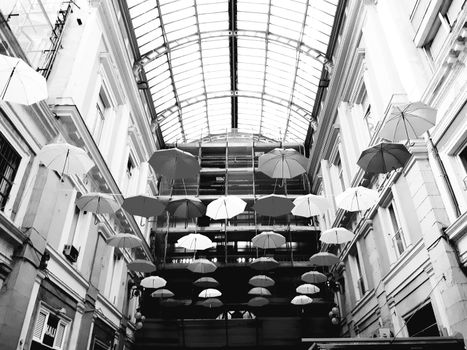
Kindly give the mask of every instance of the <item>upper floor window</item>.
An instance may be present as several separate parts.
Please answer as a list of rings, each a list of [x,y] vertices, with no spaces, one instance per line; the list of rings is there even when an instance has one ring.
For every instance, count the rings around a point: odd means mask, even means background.
[[[361,262],[361,252],[357,243],[352,249],[349,256],[352,264],[352,273],[355,280],[355,284],[357,300],[363,297],[367,290],[366,281],[364,275],[364,269]]]
[[[110,106],[108,100],[105,95],[102,89],[98,97],[96,104],[96,110],[94,118],[90,122],[88,126],[91,133],[96,143],[99,144],[103,134],[106,117],[106,111]]]
[[[0,134],[0,210],[4,210],[6,204],[8,200],[11,189],[21,160],[20,156],[2,134]]]
[[[357,97],[356,103],[361,105],[362,107],[363,115],[362,117],[371,139],[374,133],[375,127],[374,115],[371,112],[371,106],[368,95],[365,85],[363,85],[359,94]]]
[[[47,348],[60,350],[65,348],[67,332],[69,327],[69,322],[61,317],[57,314],[48,310],[46,307],[41,306],[38,312],[34,326],[33,333],[33,342],[31,346],[31,350],[38,349],[43,349],[43,345],[47,346]]]
[[[345,189],[345,185],[343,171],[342,163],[341,158],[339,153],[338,153],[335,160],[334,164],[337,168],[337,172],[340,186],[342,191],[346,190]]]
[[[389,214],[390,220],[392,227],[392,242],[396,255],[399,256],[404,252],[407,246],[402,228],[395,209],[393,201],[387,206],[387,209]]]
[[[467,190],[467,145],[459,152],[458,156],[464,168],[464,174],[466,174],[466,176],[463,176],[462,180],[463,182],[464,190]]]

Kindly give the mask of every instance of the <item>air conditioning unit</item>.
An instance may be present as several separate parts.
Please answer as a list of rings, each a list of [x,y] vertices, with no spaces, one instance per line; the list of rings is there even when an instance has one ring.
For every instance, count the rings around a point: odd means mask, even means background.
[[[79,251],[72,245],[65,245],[63,251],[64,256],[71,262],[73,263],[77,261],[79,255]]]

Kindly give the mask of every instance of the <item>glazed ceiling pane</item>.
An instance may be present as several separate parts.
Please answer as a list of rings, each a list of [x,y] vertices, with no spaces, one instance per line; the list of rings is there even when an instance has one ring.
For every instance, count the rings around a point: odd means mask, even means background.
[[[322,70],[338,0],[127,0],[129,10],[157,115],[157,120],[166,143],[192,141],[204,137],[218,135],[237,127],[239,132],[253,133],[269,139],[291,142],[303,142],[307,133]]]

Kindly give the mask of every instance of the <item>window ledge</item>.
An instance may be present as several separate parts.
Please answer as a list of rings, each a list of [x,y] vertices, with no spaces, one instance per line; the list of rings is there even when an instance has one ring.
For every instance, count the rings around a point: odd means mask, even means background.
[[[19,245],[23,244],[26,239],[27,239],[27,235],[19,228],[15,225],[13,221],[4,214],[4,212],[0,211],[0,232],[4,232],[6,235],[1,238],[7,238],[7,240],[11,241],[15,244]]]
[[[421,238],[415,245],[409,244],[406,250],[402,253],[395,262],[391,263],[390,267],[390,271],[384,276],[383,281],[386,281],[397,275],[398,272],[406,266],[408,261],[415,255],[421,251],[424,244]]]
[[[373,289],[366,291],[364,295],[357,301],[354,307],[351,312],[352,316],[353,316],[363,308],[375,295],[375,290],[373,287]]]

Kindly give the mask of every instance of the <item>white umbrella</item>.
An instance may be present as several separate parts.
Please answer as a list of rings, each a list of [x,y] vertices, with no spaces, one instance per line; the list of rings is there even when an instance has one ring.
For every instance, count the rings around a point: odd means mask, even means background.
[[[293,202],[295,206],[292,210],[292,214],[298,216],[305,217],[309,217],[318,215],[323,214],[331,207],[331,205],[328,199],[322,196],[310,194],[302,196],[298,197]]]
[[[207,207],[206,215],[210,217],[215,220],[224,219],[229,219],[243,212],[246,206],[246,202],[240,198],[235,196],[222,196],[217,199],[211,202]]]
[[[271,294],[269,290],[263,287],[255,287],[251,289],[250,289],[248,293],[250,295],[251,295],[270,296]]]
[[[98,214],[103,214],[107,213],[110,214],[116,212],[120,207],[118,203],[113,196],[108,194],[102,193],[91,193],[93,192],[82,195],[76,202],[76,206],[81,210]]]
[[[200,258],[202,259],[196,259],[187,266],[187,269],[195,273],[199,273],[204,274],[214,272],[217,268],[217,266],[212,262],[206,259]]]
[[[141,281],[140,285],[145,288],[156,289],[164,287],[167,283],[167,282],[164,278],[157,276],[150,276],[141,280]]]
[[[249,300],[248,302],[248,306],[253,307],[261,307],[266,305],[269,304],[269,300],[265,298],[260,296],[261,297],[255,297]]]
[[[167,205],[167,200],[156,197],[144,195],[138,195],[125,198],[121,207],[130,214],[148,218],[158,216],[163,213]]]
[[[306,305],[312,303],[312,299],[309,297],[305,295],[297,295],[299,296],[295,296],[291,301],[292,304],[297,305]]]
[[[84,149],[65,143],[52,143],[43,146],[37,155],[39,161],[43,163],[46,167],[55,171],[62,175],[84,175],[95,165],[89,157]]]
[[[127,268],[132,271],[145,273],[149,273],[154,271],[156,270],[156,266],[151,262],[147,260],[139,259],[137,259],[127,264]]]
[[[352,212],[357,211],[361,211],[366,210],[377,204],[379,197],[378,192],[361,186],[356,187],[352,187],[347,189],[336,197],[336,202],[338,207]]]
[[[177,241],[177,244],[181,247],[190,250],[203,250],[211,248],[213,246],[213,242],[206,236],[199,234],[192,233],[182,237]]]
[[[258,275],[251,277],[249,280],[249,284],[256,287],[270,287],[274,285],[275,283],[275,281],[271,278],[265,275]]]
[[[158,298],[169,298],[174,297],[174,293],[168,289],[163,288],[157,290],[152,293],[151,292],[151,297]]]
[[[291,200],[285,196],[272,194],[271,195],[267,195],[257,199],[253,207],[258,214],[266,216],[271,216],[275,217],[284,215],[289,214],[294,207],[294,205]]]
[[[331,253],[325,252],[321,252],[313,255],[309,260],[312,265],[321,266],[331,266],[339,262],[339,258],[335,255]]]
[[[176,148],[170,149],[156,150],[149,160],[149,163],[157,174],[163,175],[169,179],[176,179],[195,178],[200,171],[198,159],[196,157],[189,153]]]
[[[46,99],[48,98],[47,86],[45,78],[41,74],[37,72],[21,59],[20,58],[0,55],[0,100],[26,105],[30,105]]]
[[[301,278],[304,282],[311,283],[323,283],[327,281],[327,276],[317,271],[310,271],[303,274],[302,274]]]
[[[315,294],[320,292],[320,289],[316,286],[312,284],[302,284],[296,288],[296,292],[300,294]]]
[[[211,277],[202,277],[193,282],[193,283],[196,287],[203,288],[211,288],[219,286],[219,282],[215,279]]]
[[[346,229],[341,227],[336,227],[338,228],[332,228],[322,232],[320,238],[321,241],[328,244],[342,244],[351,241],[354,237],[355,235],[350,231]]]
[[[133,234],[121,233],[114,236],[112,236],[108,238],[106,243],[111,246],[119,248],[134,248],[138,247],[142,245],[142,240]]]
[[[307,164],[308,160],[302,155],[294,149],[284,149],[276,148],[271,151],[259,157],[258,164],[258,170],[273,178],[279,178],[286,179],[295,177],[306,172]]]
[[[198,297],[203,298],[212,298],[219,297],[223,294],[218,290],[213,288],[209,288],[204,290],[199,293]]]
[[[256,258],[250,265],[251,268],[262,271],[271,270],[278,267],[279,263],[273,258],[269,257],[259,257],[261,258]]]
[[[285,244],[286,242],[285,238],[283,235],[276,233],[272,231],[267,231],[254,236],[252,240],[253,246],[264,249],[272,249],[277,248]]]

